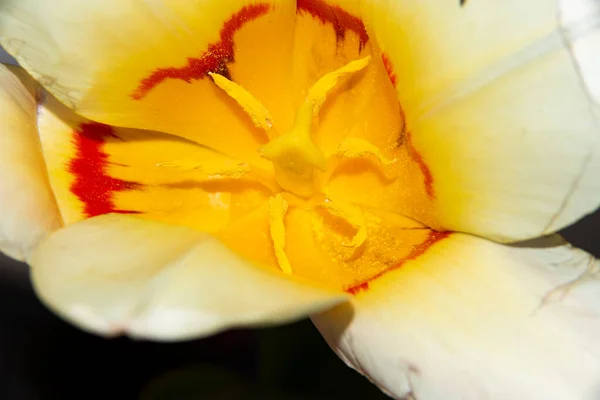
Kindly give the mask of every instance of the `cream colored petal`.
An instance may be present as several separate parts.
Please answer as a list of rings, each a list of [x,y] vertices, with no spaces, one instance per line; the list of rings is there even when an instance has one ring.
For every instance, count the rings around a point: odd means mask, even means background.
[[[50,190],[36,126],[36,103],[34,82],[21,71],[0,65],[0,209],[2,213],[0,220],[0,250],[17,260],[24,260],[43,237],[60,226],[61,222],[53,195]]]
[[[305,283],[288,279],[279,273],[254,266],[246,262],[211,236],[191,229],[166,225],[129,216],[109,214],[85,220],[58,231],[41,244],[30,260],[35,289],[46,304],[60,315],[82,328],[98,334],[107,335],[125,334],[134,337],[161,340],[178,340],[206,336],[227,328],[250,325],[267,325],[295,320],[311,312],[322,310],[345,300],[345,295],[320,289]]]
[[[267,107],[278,121],[291,111],[287,95],[295,12],[295,3],[284,0],[107,0],[103,1],[41,0],[9,0],[0,3],[0,43],[41,83],[60,100],[81,115],[95,121],[117,126],[160,131],[182,136],[236,157],[261,162],[256,149],[265,142],[264,132],[257,128],[239,106],[214,84],[207,73],[214,72],[227,75],[248,90]],[[214,132],[227,132],[228,141],[222,140],[225,136]]]
[[[445,1],[376,0],[366,3],[365,10],[372,34],[390,62],[397,80],[396,91],[405,112],[412,143],[431,173],[437,218],[442,228],[478,234],[497,240],[508,241],[528,238],[556,231],[597,208],[600,201],[600,151],[598,55],[600,51],[598,3],[593,1],[519,0],[493,1]]]
[[[493,400],[516,399],[587,400],[597,399],[600,394],[600,286],[597,260],[585,252],[573,248],[556,235],[513,246],[501,245],[468,235],[453,234],[430,247],[423,255],[372,282],[349,303],[314,317],[314,322],[332,347],[347,364],[364,374],[383,390],[397,398],[412,392],[416,400],[453,399]],[[560,286],[579,278],[576,284]]]

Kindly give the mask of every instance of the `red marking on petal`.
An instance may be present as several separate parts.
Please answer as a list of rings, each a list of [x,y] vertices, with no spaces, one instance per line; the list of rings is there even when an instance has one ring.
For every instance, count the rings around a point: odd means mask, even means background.
[[[359,292],[366,291],[369,289],[369,283],[368,281],[352,287],[346,290],[346,292],[354,296],[358,294]]]
[[[330,5],[322,0],[297,0],[297,12],[306,12],[318,19],[323,23],[329,23],[333,25],[337,39],[341,40],[345,38],[345,34],[347,30],[355,32],[359,37],[361,49],[368,42],[369,37],[364,24],[360,18],[354,16],[343,9],[339,6],[335,5]]]
[[[382,59],[384,67],[389,78],[393,86],[396,87],[397,82],[397,78],[394,69],[393,65],[388,56],[384,53],[382,53]]]
[[[114,178],[108,175],[107,168],[109,163],[108,156],[102,149],[107,138],[117,138],[110,126],[98,123],[82,123],[74,132],[73,140],[76,150],[75,157],[68,163],[68,171],[73,174],[75,178],[69,190],[84,204],[84,213],[86,217],[90,217],[110,213],[136,214],[140,211],[128,210],[120,210],[115,207],[113,200],[113,193],[122,191],[138,189],[141,185],[137,183]]]
[[[410,252],[408,256],[393,266],[377,274],[366,281],[345,290],[348,294],[356,295],[361,292],[369,290],[369,282],[373,281],[386,274],[401,267],[405,262],[414,260],[425,253],[432,245],[450,236],[451,232],[443,232],[431,231],[427,239],[423,242],[413,247],[412,251]]]
[[[207,50],[198,58],[187,58],[187,66],[176,68],[178,67],[162,68],[156,69],[151,75],[141,81],[139,85],[131,95],[134,100],[139,100],[146,96],[152,89],[167,79],[175,79],[182,80],[189,83],[193,80],[199,80],[204,78],[210,72],[217,73],[230,78],[227,64],[234,61],[235,54],[233,35],[247,23],[268,13],[271,5],[263,3],[259,3],[244,7],[225,22],[220,32],[220,40],[215,43],[209,44]]]
[[[432,230],[429,234],[428,238],[423,242],[415,246],[409,255],[403,260],[398,264],[391,268],[399,268],[404,262],[415,259],[423,254],[434,244],[450,236],[452,232],[440,232]]]
[[[435,199],[435,193],[433,185],[434,179],[432,174],[428,166],[422,156],[415,148],[412,143],[412,136],[410,132],[406,132],[406,142],[408,151],[410,156],[418,165],[424,178],[424,184],[426,192],[430,199]]]

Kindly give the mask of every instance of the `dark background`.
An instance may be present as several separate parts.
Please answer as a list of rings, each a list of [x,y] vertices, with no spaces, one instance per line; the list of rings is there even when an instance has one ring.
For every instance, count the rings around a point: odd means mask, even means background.
[[[27,266],[0,255],[0,367],[0,400],[41,399],[131,399],[154,400],[221,399],[386,399],[378,390],[359,375],[344,365],[333,353],[308,320],[282,327],[264,329],[232,331],[206,339],[179,343],[156,343],[131,340],[127,338],[105,339],[82,332],[59,319],[47,310],[35,297],[28,279]]]
[[[81,332],[55,317],[36,298],[29,283],[27,267],[0,255],[0,399],[12,400],[31,399],[139,399],[143,400],[242,399],[387,399],[378,390],[359,375],[344,365],[333,353],[308,320],[277,328],[232,331],[207,339],[170,344],[135,341],[126,338],[104,339]],[[599,256],[600,252],[597,229],[600,225],[600,211],[562,232],[575,245]]]

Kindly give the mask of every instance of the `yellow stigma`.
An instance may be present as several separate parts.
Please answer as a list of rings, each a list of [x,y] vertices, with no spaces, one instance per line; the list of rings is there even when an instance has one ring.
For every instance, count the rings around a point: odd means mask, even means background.
[[[326,164],[325,157],[312,141],[311,133],[312,115],[304,113],[301,110],[291,131],[273,140],[261,149],[261,155],[273,163],[275,178],[278,184],[285,190],[302,197],[308,197],[315,193],[317,189],[315,178],[316,168],[324,172]]]
[[[348,63],[342,67],[323,76],[310,88],[306,97],[298,111],[294,125],[290,131],[272,140],[261,149],[261,155],[273,163],[275,177],[278,184],[285,190],[301,197],[310,197],[318,191],[316,180],[317,170],[325,171],[326,165],[326,158],[314,143],[312,137],[312,130],[314,121],[326,99],[329,92],[344,78],[362,70],[369,64],[371,56]],[[255,125],[269,131],[271,127],[270,116],[264,106],[242,87],[217,74],[211,74],[216,84],[240,104],[252,119]]]
[[[308,93],[297,114],[295,124],[289,132],[273,140],[262,149],[262,156],[273,162],[276,180],[283,189],[302,197],[309,197],[319,190],[315,182],[316,170],[325,171],[326,162],[325,157],[312,140],[312,131],[313,121],[318,115],[320,109],[326,99],[328,93],[339,83],[342,78],[355,73],[365,68],[370,63],[370,56],[349,63],[342,67],[323,76],[309,89]]]

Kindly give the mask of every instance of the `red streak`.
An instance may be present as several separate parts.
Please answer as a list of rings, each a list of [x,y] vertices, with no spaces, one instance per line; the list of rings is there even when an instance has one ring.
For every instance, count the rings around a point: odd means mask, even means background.
[[[410,132],[406,132],[406,142],[408,151],[410,156],[418,165],[424,178],[424,184],[426,192],[430,199],[435,199],[435,194],[433,186],[434,179],[432,174],[428,166],[422,156],[414,147],[412,143],[412,136]]]
[[[443,232],[431,231],[427,239],[423,242],[413,247],[413,248],[406,258],[399,262],[395,265],[377,274],[365,281],[346,290],[347,293],[354,295],[362,291],[367,291],[369,288],[369,282],[374,281],[385,274],[401,267],[405,262],[414,260],[425,253],[432,245],[450,236],[452,234],[448,232]]]
[[[341,40],[345,38],[345,34],[347,30],[355,32],[359,37],[361,49],[368,42],[369,38],[364,24],[361,19],[352,15],[338,6],[333,6],[328,4],[322,0],[297,0],[297,11],[306,12],[318,19],[323,23],[329,23],[333,25],[336,34],[337,40]]]
[[[390,60],[388,56],[384,53],[382,53],[382,59],[384,67],[389,78],[393,86],[396,87],[397,83],[397,79],[396,75],[394,71],[393,65]]]
[[[75,130],[73,140],[76,150],[75,158],[68,163],[68,171],[74,175],[75,179],[69,190],[84,204],[84,213],[86,218],[109,213],[120,213],[127,214],[140,213],[137,211],[116,209],[113,200],[113,193],[140,188],[140,184],[114,178],[108,175],[107,170],[108,162],[108,156],[103,150],[106,138],[116,137],[111,127],[98,123],[83,123]]]
[[[402,121],[401,140],[406,139],[407,148],[410,156],[418,165],[424,177],[424,184],[426,192],[429,198],[434,199],[435,195],[433,184],[434,179],[432,173],[421,154],[417,151],[412,143],[411,132],[405,132],[406,120],[403,108],[401,105],[399,110]],[[385,70],[393,86],[396,87],[397,79],[392,62],[385,53],[382,53],[382,59]]]
[[[209,72],[218,73],[229,78],[229,72],[227,64],[234,61],[235,52],[233,35],[247,23],[268,13],[270,9],[269,5],[264,3],[260,3],[246,6],[236,13],[225,22],[220,32],[220,40],[215,43],[209,44],[207,50],[198,58],[187,58],[187,65],[183,67],[177,67],[161,68],[157,69],[141,81],[139,85],[131,95],[134,100],[139,100],[146,96],[152,89],[167,79],[175,79],[182,80],[189,83],[193,80],[199,80],[207,76]]]
[[[394,88],[398,87],[397,86],[397,77],[392,63],[387,54],[382,53],[381,58],[387,75]],[[401,122],[400,134],[398,138],[398,146],[400,146],[404,143],[406,131],[406,117],[402,105],[398,103]]]
[[[359,292],[366,291],[369,289],[369,282],[367,281],[352,287],[346,290],[346,292],[352,295],[357,295]]]

